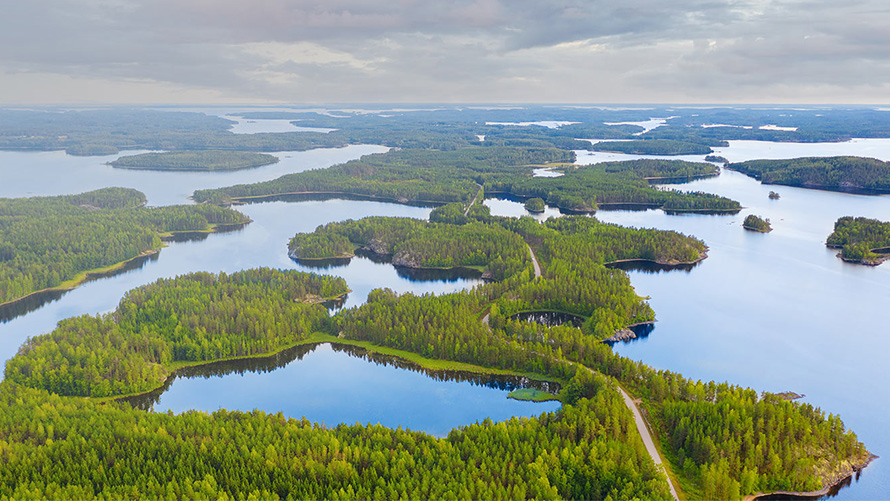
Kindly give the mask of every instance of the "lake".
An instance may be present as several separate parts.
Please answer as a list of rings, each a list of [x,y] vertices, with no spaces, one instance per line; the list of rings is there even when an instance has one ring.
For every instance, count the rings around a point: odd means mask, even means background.
[[[285,174],[323,168],[358,158],[363,155],[388,151],[388,147],[369,145],[354,145],[341,148],[330,148],[301,151],[269,152],[280,159],[278,163],[256,168],[227,172],[171,172],[112,168],[108,163],[120,157],[141,153],[146,151],[127,151],[108,156],[79,157],[67,155],[64,151],[40,152],[20,152],[0,151],[0,197],[29,197],[80,193],[110,186],[133,188],[145,193],[151,206],[158,206],[189,203],[189,198],[196,189],[207,189],[275,179]]]
[[[560,402],[526,402],[506,398],[507,392],[533,384],[523,378],[479,376],[466,373],[422,370],[413,364],[389,357],[373,355],[360,348],[326,344],[296,347],[270,359],[255,359],[233,362],[222,362],[185,371],[182,377],[177,377],[164,389],[145,396],[129,399],[134,405],[160,412],[172,411],[178,413],[192,409],[212,412],[222,407],[232,410],[250,411],[259,408],[271,413],[278,412],[297,419],[302,417],[328,425],[366,423],[420,430],[443,438],[453,428],[489,418],[500,422],[514,416],[534,416],[560,408]],[[547,390],[546,384],[533,387]]]

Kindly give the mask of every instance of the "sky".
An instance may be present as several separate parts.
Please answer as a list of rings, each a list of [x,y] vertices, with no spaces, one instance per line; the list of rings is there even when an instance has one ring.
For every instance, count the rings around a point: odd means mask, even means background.
[[[0,104],[13,105],[64,103],[420,103],[735,103],[888,104],[890,98],[890,2],[883,0],[354,0],[31,0],[5,2],[0,17]]]

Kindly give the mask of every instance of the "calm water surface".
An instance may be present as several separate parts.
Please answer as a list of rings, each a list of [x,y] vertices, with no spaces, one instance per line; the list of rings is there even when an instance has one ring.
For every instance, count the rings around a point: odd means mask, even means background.
[[[453,428],[489,418],[499,422],[514,416],[533,416],[560,408],[559,402],[525,402],[506,398],[507,392],[530,383],[520,378],[489,378],[464,373],[424,372],[411,364],[390,358],[370,355],[360,349],[323,344],[293,349],[271,361],[228,362],[191,370],[187,377],[176,377],[164,391],[136,400],[138,405],[162,412],[171,411],[177,413],[192,409],[212,412],[220,408],[248,411],[258,408],[329,425],[367,423],[421,430],[443,438]]]
[[[116,155],[95,157],[80,157],[67,155],[64,151],[42,152],[18,152],[0,151],[0,197],[22,197],[73,194],[111,186],[134,188],[146,194],[149,205],[157,206],[188,203],[191,195],[196,189],[206,189],[275,179],[286,174],[324,168],[369,154],[387,151],[385,146],[357,145],[340,148],[320,149],[298,152],[271,152],[280,159],[278,163],[256,168],[229,172],[170,172],[113,168],[107,163],[120,157],[140,153],[145,151],[126,151]]]

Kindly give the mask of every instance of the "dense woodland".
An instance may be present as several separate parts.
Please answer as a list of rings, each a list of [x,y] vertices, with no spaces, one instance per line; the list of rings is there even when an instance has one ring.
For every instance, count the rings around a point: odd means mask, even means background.
[[[297,259],[327,259],[339,257],[353,257],[355,248],[361,248],[376,254],[390,256],[393,264],[413,268],[439,268],[472,267],[481,268],[487,277],[500,280],[524,271],[531,272],[531,262],[525,243],[520,236],[499,226],[477,222],[461,225],[424,222],[407,218],[370,217],[356,221],[350,220],[332,223],[319,227],[312,233],[297,234],[289,243],[290,255]]]
[[[243,198],[295,193],[344,193],[407,202],[471,202],[480,190],[479,185],[492,178],[499,179],[531,175],[532,165],[550,162],[565,162],[574,160],[574,153],[566,150],[504,147],[471,147],[453,151],[438,151],[414,149],[396,150],[381,154],[370,155],[331,168],[286,175],[271,181],[248,185],[241,185],[215,190],[197,190],[194,195],[195,200],[224,203],[233,198]]]
[[[679,155],[706,155],[714,152],[709,146],[704,144],[691,142],[666,139],[652,139],[650,140],[608,141],[598,142],[592,145],[591,149],[595,151],[613,152],[617,152],[634,155],[664,155],[668,156]]]
[[[341,296],[349,291],[342,278],[294,272],[259,269],[227,274],[194,273],[173,279],[166,279],[128,292],[113,313],[96,317],[84,316],[63,320],[52,333],[32,338],[22,347],[19,354],[7,363],[5,376],[7,380],[65,395],[104,397],[148,391],[160,386],[178,362],[197,362],[272,353],[293,345],[316,331],[324,330],[329,318],[326,309],[318,301]]]
[[[890,257],[890,222],[884,222],[874,219],[859,217],[848,217],[839,218],[835,223],[834,230],[825,243],[828,247],[841,249],[840,257],[847,261],[873,265],[879,264]]]
[[[616,391],[603,390],[557,412],[530,419],[513,419],[500,423],[485,422],[456,429],[442,440],[417,432],[372,425],[342,425],[332,429],[275,414],[218,411],[210,415],[194,411],[177,416],[133,410],[124,404],[101,405],[88,400],[66,398],[5,383],[0,388],[0,422],[6,466],[0,470],[0,496],[16,499],[41,498],[64,499],[121,498],[158,499],[513,499],[573,498],[578,499],[668,499],[667,487],[647,455],[630,416]]]
[[[0,302],[15,300],[35,291],[59,286],[84,272],[110,266],[136,257],[145,252],[161,248],[160,234],[179,231],[206,231],[219,224],[242,224],[248,221],[240,212],[214,206],[170,206],[158,208],[144,208],[145,196],[136,190],[119,188],[107,188],[77,195],[20,199],[0,199]]]
[[[575,168],[569,164],[562,164],[565,175],[558,177],[532,177],[533,165],[574,161],[574,153],[566,150],[510,147],[471,147],[453,151],[399,150],[373,155],[326,169],[286,175],[272,181],[248,185],[240,185],[213,190],[197,190],[193,196],[197,201],[226,204],[234,200],[294,193],[342,194],[357,195],[403,202],[468,203],[475,198],[482,186],[486,192],[508,193],[523,198],[541,198],[549,205],[572,211],[594,212],[600,204],[632,204],[659,207],[672,212],[736,212],[741,208],[737,202],[711,194],[658,190],[650,186],[649,179],[686,180],[718,174],[717,168],[711,164],[664,160],[641,160],[600,164]]]
[[[743,222],[743,229],[764,233],[767,233],[773,230],[769,219],[765,219],[753,214],[749,214]]]
[[[564,168],[565,175],[557,177],[521,178],[504,182],[491,181],[485,185],[486,192],[499,192],[521,197],[540,197],[549,205],[576,212],[592,212],[603,206],[641,206],[664,209],[669,212],[735,213],[741,209],[739,203],[721,196],[697,192],[663,191],[650,186],[650,180],[662,180],[679,181],[717,175],[719,171],[713,164],[666,160],[643,159],[630,161],[602,163],[586,166]]]
[[[875,193],[890,193],[890,163],[871,158],[844,156],[846,157],[829,157],[799,158],[783,160],[755,160],[744,162],[727,164],[728,168],[733,169],[760,180],[765,184],[776,184],[839,191],[861,191]]]
[[[259,153],[217,150],[206,150],[204,151],[181,151],[154,153],[146,153],[121,157],[109,163],[112,167],[130,169],[168,170],[187,171],[227,171],[251,168],[277,163],[280,159],[273,155]]]

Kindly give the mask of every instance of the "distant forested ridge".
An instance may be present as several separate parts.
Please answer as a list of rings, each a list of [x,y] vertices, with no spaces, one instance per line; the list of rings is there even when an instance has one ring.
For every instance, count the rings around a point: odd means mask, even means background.
[[[842,156],[834,157],[799,158],[783,160],[755,160],[738,163],[730,163],[727,167],[760,180],[765,184],[776,184],[826,190],[875,193],[890,193],[890,163],[871,158]]]
[[[854,218],[849,216],[840,218],[835,223],[834,230],[825,243],[829,247],[842,249],[838,256],[847,261],[870,265],[877,265],[890,258],[890,222],[883,222],[878,220],[861,217]]]
[[[205,151],[181,151],[154,153],[145,153],[137,155],[123,156],[109,163],[114,167],[128,169],[173,170],[184,171],[227,171],[251,168],[277,163],[280,159],[273,155],[259,153],[217,150],[209,150]]]
[[[326,310],[319,302],[345,295],[349,291],[343,278],[256,268],[231,274],[194,273],[173,279],[166,279],[129,291],[114,312],[107,315],[77,317],[63,320],[52,333],[30,339],[7,365],[5,375],[7,380],[65,395],[103,397],[143,392],[157,388],[179,364],[274,353],[295,344],[317,331],[326,330],[330,319]]]
[[[172,206],[157,208],[144,208],[145,196],[136,190],[120,188],[106,188],[77,195],[15,199],[0,199],[0,303],[14,300],[39,290],[61,286],[72,280],[67,286],[75,285],[79,274],[117,264],[134,258],[143,253],[160,248],[162,234],[180,231],[209,231],[216,225],[243,224],[250,221],[239,212],[211,205]]]
[[[665,139],[653,139],[651,140],[609,141],[604,141],[598,142],[592,145],[591,149],[595,151],[612,152],[619,152],[632,155],[707,155],[714,151],[707,145],[698,143]]]
[[[65,150],[74,155],[107,155],[119,150],[145,149],[162,150],[302,151],[317,148],[332,148],[355,144],[377,144],[398,148],[452,150],[474,145],[525,147],[552,147],[569,150],[592,149],[591,142],[576,139],[669,140],[708,146],[719,146],[730,140],[753,140],[799,142],[844,141],[854,137],[890,138],[890,120],[886,112],[870,109],[797,109],[793,110],[746,108],[654,109],[645,110],[528,106],[512,109],[443,108],[434,110],[382,110],[378,113],[338,112],[325,114],[307,111],[242,113],[247,118],[269,117],[294,120],[298,126],[337,129],[329,133],[301,132],[234,134],[230,129],[235,121],[202,113],[135,109],[107,109],[71,111],[46,110],[0,110],[0,150]],[[558,127],[496,125],[489,122],[532,122],[553,120],[576,122]],[[645,132],[641,126],[620,122],[646,122],[654,117],[670,117],[665,124]]]
[[[640,160],[599,164],[577,168],[565,162],[574,161],[574,153],[566,150],[507,147],[469,147],[453,151],[399,150],[368,156],[330,168],[287,175],[272,181],[217,189],[196,191],[194,197],[197,201],[220,203],[286,194],[317,193],[358,195],[401,202],[468,203],[476,197],[481,185],[487,193],[506,193],[525,198],[541,198],[549,205],[576,212],[593,212],[602,204],[627,204],[651,206],[673,212],[733,213],[741,209],[737,202],[711,194],[656,190],[647,180],[687,180],[714,175],[720,171],[713,164],[663,160]],[[532,177],[533,167],[547,162],[557,164],[566,174],[559,177]]]

